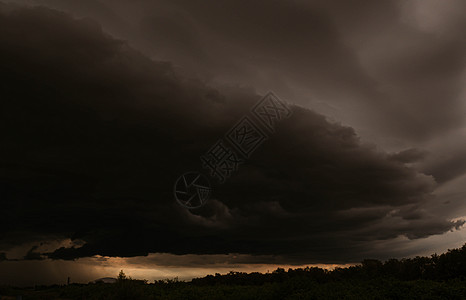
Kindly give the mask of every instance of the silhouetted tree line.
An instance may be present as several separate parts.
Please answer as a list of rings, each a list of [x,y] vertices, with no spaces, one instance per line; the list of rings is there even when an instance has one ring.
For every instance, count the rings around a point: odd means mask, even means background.
[[[24,299],[38,300],[51,299],[98,300],[176,300],[182,299],[199,300],[217,299],[228,300],[246,299],[251,300],[263,299],[274,300],[335,299],[356,299],[360,300],[379,299],[466,299],[466,245],[461,248],[452,250],[440,255],[435,254],[430,257],[417,257],[398,260],[393,258],[384,262],[372,259],[366,259],[359,265],[346,268],[337,268],[331,271],[316,267],[310,267],[285,270],[281,267],[269,274],[233,272],[223,275],[217,274],[195,279],[190,282],[179,281],[178,278],[161,280],[149,283],[145,280],[135,280],[121,272],[114,283],[95,282],[88,284],[72,284],[48,286],[37,286],[33,288],[17,288],[6,286],[0,286],[0,296],[16,297],[21,294]]]
[[[279,268],[271,273],[255,273],[231,272],[225,275],[217,274],[191,280],[194,285],[261,285],[265,283],[283,282],[292,279],[303,277],[307,278],[319,283],[323,283],[338,280],[362,280],[378,278],[391,278],[406,281],[422,279],[429,280],[439,280],[460,279],[462,280],[466,278],[466,244],[458,249],[453,249],[441,255],[434,254],[429,257],[420,257],[399,259],[390,259],[384,262],[374,259],[366,259],[359,265],[353,266],[346,268],[337,268],[331,271],[316,267],[310,267],[285,270],[283,268]]]

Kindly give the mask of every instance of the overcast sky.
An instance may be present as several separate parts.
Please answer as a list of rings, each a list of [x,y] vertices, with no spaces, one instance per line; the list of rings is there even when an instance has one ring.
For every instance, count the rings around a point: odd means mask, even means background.
[[[123,267],[131,276],[149,279],[179,276],[185,279],[228,270],[265,271],[281,266],[353,264],[365,258],[383,259],[437,253],[465,244],[466,194],[466,68],[466,2],[461,0],[357,1],[312,1],[164,0],[156,1],[66,0],[0,1],[1,138],[0,183],[2,215],[0,219],[0,282],[18,284],[65,282],[68,276],[83,283],[104,276],[114,276]],[[199,157],[227,133],[269,90],[288,102],[293,114],[277,124],[273,133],[223,185],[215,182],[210,200],[200,209],[188,210],[178,204],[173,197],[173,184],[182,173],[193,170],[203,171]]]

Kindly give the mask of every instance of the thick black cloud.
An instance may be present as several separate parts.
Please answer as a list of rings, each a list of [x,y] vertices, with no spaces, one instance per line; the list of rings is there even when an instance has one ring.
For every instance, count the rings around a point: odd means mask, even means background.
[[[231,0],[219,2],[208,0],[201,4],[186,0],[164,1],[84,1],[77,4],[73,1],[41,0],[37,2],[68,11],[81,16],[90,16],[103,22],[107,30],[130,41],[150,55],[174,62],[189,72],[224,82],[239,82],[264,89],[273,86],[282,93],[319,110],[349,124],[363,128],[375,135],[382,133],[386,136],[422,142],[464,125],[463,87],[465,40],[461,30],[466,23],[464,15],[452,12],[465,10],[464,1],[450,1],[439,6],[433,1],[378,1],[362,0],[338,3],[327,1],[245,1]],[[307,104],[310,96],[313,101]]]
[[[150,57],[174,62],[177,68],[216,83],[238,83],[255,87],[263,93],[271,87],[282,95],[355,128],[365,140],[373,141],[391,152],[413,147],[422,148],[435,146],[435,141],[464,127],[465,114],[464,101],[464,66],[466,41],[461,29],[465,27],[466,20],[461,12],[465,10],[465,1],[453,0],[440,4],[435,1],[379,1],[361,0],[348,2],[310,1],[221,1],[205,1],[201,4],[183,0],[167,1],[129,1],[89,0],[77,2],[69,0],[39,0],[32,2],[21,0],[10,0],[14,2],[42,4],[72,13],[77,16],[94,18],[103,24],[105,30],[130,42]],[[450,164],[443,159],[422,168],[444,183],[464,173],[464,168],[454,168],[459,171],[449,172]],[[452,162],[461,165],[462,161]]]
[[[172,196],[173,182],[185,171],[201,169],[199,158],[261,97],[251,90],[234,88],[218,91],[199,81],[185,78],[175,73],[169,63],[155,62],[134,50],[125,43],[107,36],[93,20],[76,21],[64,14],[43,8],[3,10],[0,16],[1,98],[0,116],[2,141],[0,165],[2,170],[0,181],[2,210],[7,213],[0,220],[2,248],[28,241],[67,238],[84,240],[83,247],[60,248],[56,251],[42,254],[55,259],[71,259],[96,255],[113,256],[138,256],[153,252],[205,254],[239,253],[280,255],[286,260],[309,262],[354,261],[368,254],[382,254],[370,246],[375,242],[404,236],[415,239],[443,233],[461,224],[447,221],[424,208],[423,203],[432,197],[433,179],[405,166],[402,162],[371,147],[362,145],[353,129],[329,122],[321,114],[293,105],[293,115],[279,124],[275,133],[226,184],[216,186],[213,199],[200,211],[188,211],[177,205]],[[33,247],[26,258],[40,258]]]

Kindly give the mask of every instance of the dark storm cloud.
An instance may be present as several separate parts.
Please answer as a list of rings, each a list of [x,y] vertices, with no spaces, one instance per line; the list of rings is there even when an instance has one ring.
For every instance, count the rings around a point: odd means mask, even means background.
[[[192,37],[196,37],[195,29],[203,34],[196,40],[213,64],[220,67],[212,67],[214,74],[225,73],[234,78],[246,77],[263,86],[258,77],[269,77],[268,85],[276,83],[280,87],[308,89],[314,98],[339,105],[345,113],[341,117],[348,122],[374,127],[383,132],[416,140],[422,140],[464,125],[465,113],[462,96],[466,56],[466,40],[460,30],[450,35],[425,32],[416,25],[403,20],[405,9],[400,1],[356,1],[334,4],[323,1],[304,2],[270,1],[266,5],[261,1],[207,1],[205,8],[190,1],[179,0],[173,10],[186,14],[195,26],[185,25]],[[149,22],[142,23],[155,44],[172,45],[171,40],[159,40],[156,30],[175,26],[158,26]],[[191,60],[205,65],[206,58],[196,59]],[[171,39],[176,40],[178,32],[170,32]],[[457,9],[465,11],[464,1]],[[179,18],[173,18],[172,23],[180,24]],[[466,24],[464,17],[458,26]],[[225,66],[225,61],[232,62],[230,66]],[[184,56],[189,56],[191,52],[187,50]],[[161,18],[155,14],[152,20]],[[192,45],[187,39],[184,45]]]
[[[432,1],[378,1],[362,0],[347,2],[309,1],[243,1],[234,0],[220,1],[210,0],[199,3],[185,0],[165,1],[87,1],[78,5],[73,1],[44,0],[36,2],[69,11],[80,16],[90,16],[103,22],[107,30],[135,44],[149,55],[174,62],[188,72],[220,82],[236,82],[264,89],[274,89],[302,104],[306,104],[349,124],[369,130],[373,136],[382,133],[388,136],[416,141],[424,141],[464,125],[465,113],[463,102],[466,41],[462,32],[466,22],[463,14],[451,12],[466,10],[464,1],[446,1],[440,8]],[[307,103],[309,94],[313,101]]]
[[[263,255],[280,255],[284,259],[323,262],[357,260],[365,254],[387,253],[389,249],[377,250],[371,248],[372,243],[404,236],[415,239],[443,233],[463,223],[447,221],[422,207],[431,198],[435,183],[432,178],[407,167],[402,161],[362,144],[352,128],[329,122],[325,117],[305,108],[294,106],[292,117],[280,124],[275,133],[228,182],[215,188],[215,197],[202,210],[190,212],[177,205],[172,197],[173,182],[185,171],[200,169],[200,157],[261,97],[250,90],[234,88],[219,91],[175,73],[169,63],[154,62],[122,42],[106,35],[94,21],[77,21],[64,14],[43,8],[3,11],[0,16],[1,100],[0,112],[2,141],[0,166],[2,170],[0,181],[2,209],[6,214],[0,220],[0,237],[4,248],[27,241],[67,238],[83,240],[84,246],[65,247],[40,254],[32,247],[25,259],[39,259],[41,254],[56,259],[71,259],[96,255],[111,256],[139,256],[154,252],[178,254],[214,254],[241,253]],[[248,41],[259,49],[270,41],[271,35],[263,41]],[[225,24],[223,30],[231,30],[232,38],[251,40],[252,36],[240,37]],[[295,12],[296,29],[307,18]],[[333,30],[327,27],[329,39],[333,40]],[[303,42],[303,46],[316,47],[315,51],[327,51]],[[273,24],[275,18],[262,21]]]
[[[150,57],[171,61],[184,72],[207,79],[214,83],[251,85],[264,92],[272,87],[279,94],[358,129],[363,138],[396,151],[412,147],[423,148],[434,140],[452,133],[465,125],[464,87],[466,42],[462,29],[466,26],[466,18],[460,13],[466,9],[464,0],[448,0],[439,5],[437,1],[378,1],[362,0],[347,2],[309,1],[225,1],[205,1],[201,4],[186,0],[164,1],[99,1],[87,0],[78,4],[74,1],[39,0],[32,2],[18,0],[12,1],[46,5],[70,12],[78,16],[91,17],[103,23],[105,30],[132,43]],[[443,183],[464,173],[462,156],[450,161],[443,158],[422,168]],[[460,139],[455,147],[463,147]],[[457,171],[450,171],[452,164]]]

